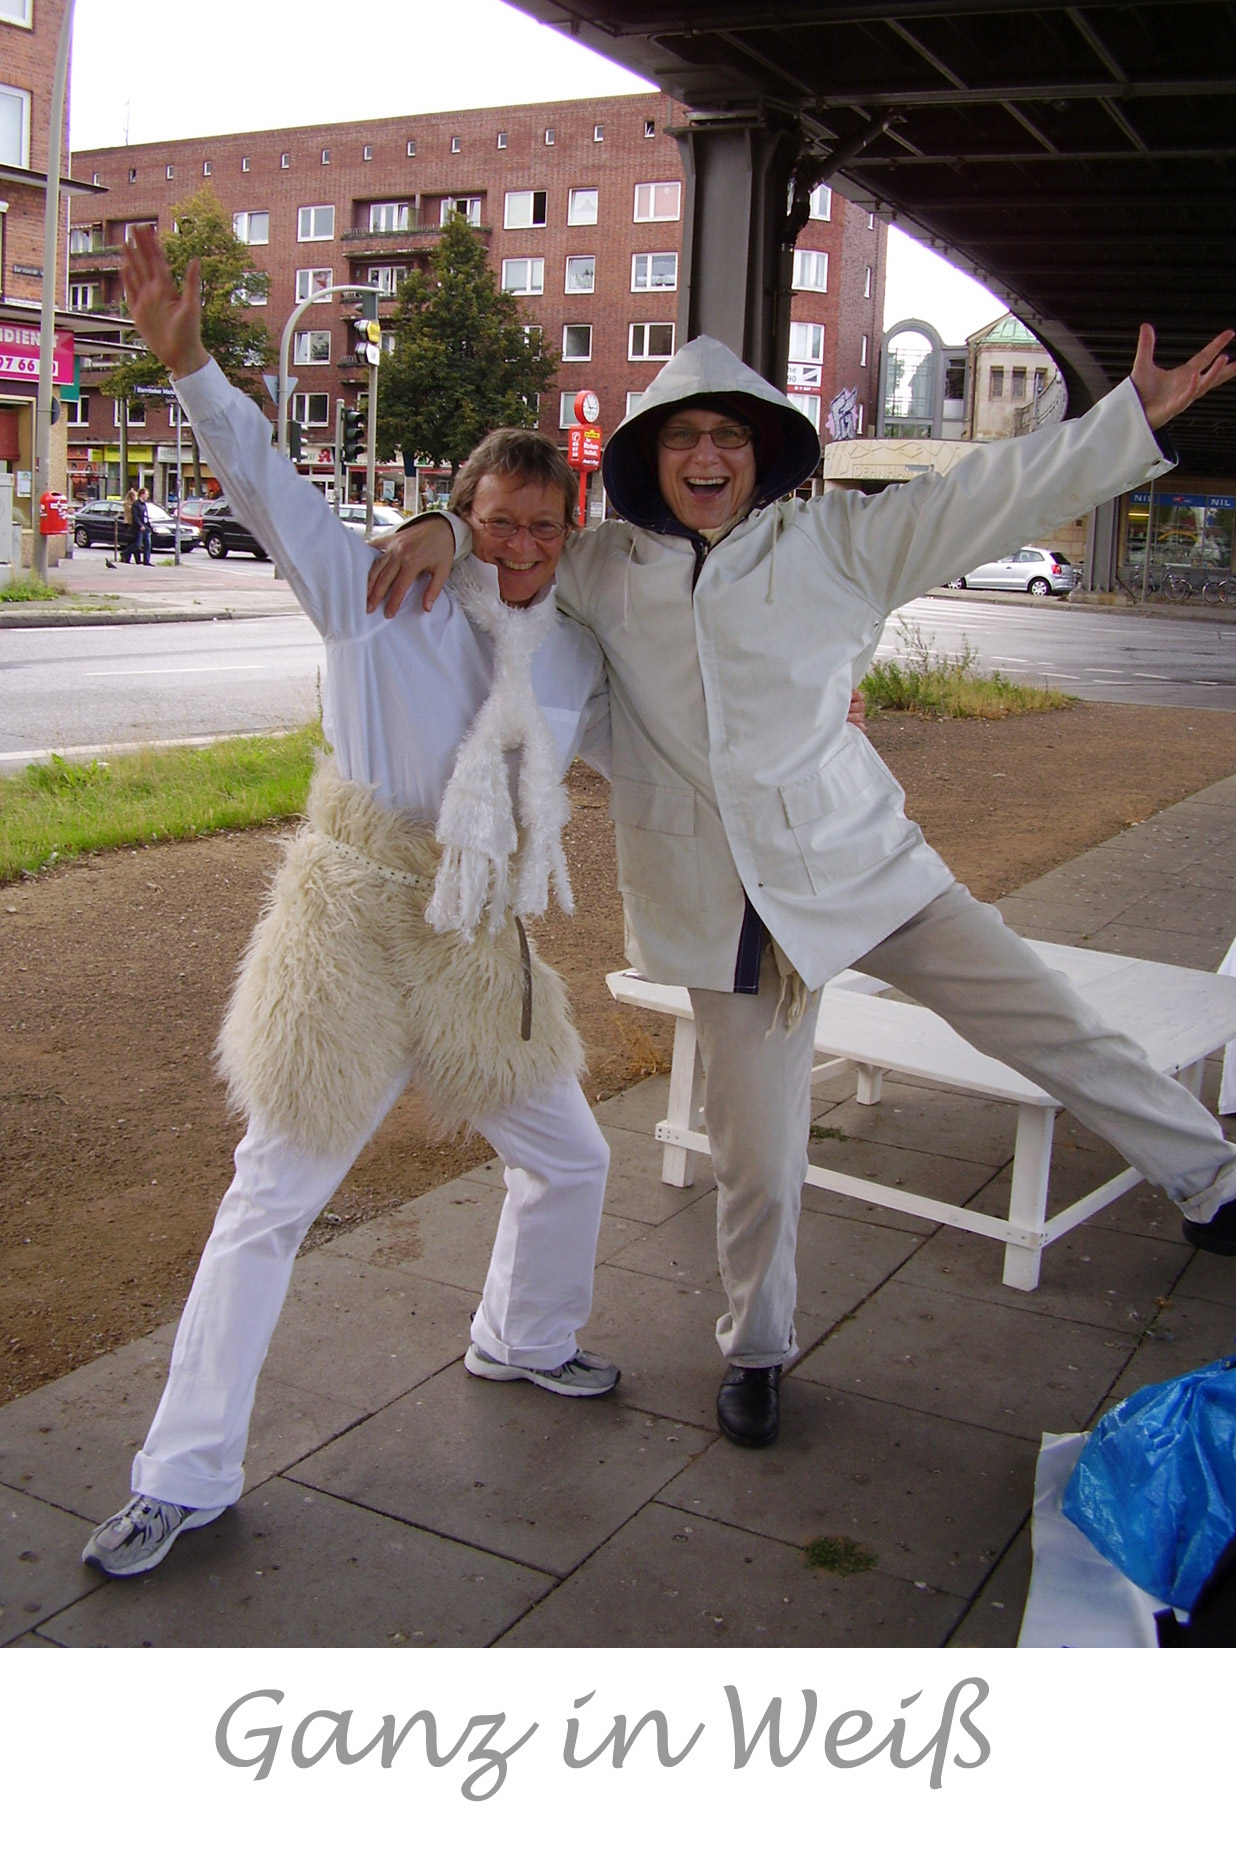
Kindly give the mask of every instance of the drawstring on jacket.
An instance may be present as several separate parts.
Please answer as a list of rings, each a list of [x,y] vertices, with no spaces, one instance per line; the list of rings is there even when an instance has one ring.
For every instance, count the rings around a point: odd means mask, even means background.
[[[629,532],[627,555],[624,572],[623,609],[622,630],[629,629],[631,612],[630,594],[633,560],[639,530],[632,526]]]
[[[775,566],[777,542],[781,523],[780,510],[774,504],[773,513],[772,541],[770,550],[768,584],[764,603],[769,606],[774,602],[775,594]]]
[[[770,944],[780,981],[779,995],[773,1019],[765,1036],[765,1040],[771,1038],[780,1023],[783,1006],[785,1010],[785,1033],[788,1037],[798,1026],[818,995],[808,986],[777,942],[770,937]]]

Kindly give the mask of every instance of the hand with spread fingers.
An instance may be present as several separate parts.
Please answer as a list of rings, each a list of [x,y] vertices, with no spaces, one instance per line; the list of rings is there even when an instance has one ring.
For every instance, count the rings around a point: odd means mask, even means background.
[[[177,289],[163,248],[153,227],[143,226],[131,231],[120,268],[126,304],[140,336],[175,379],[197,372],[210,358],[201,340],[200,263],[194,258],[187,267],[183,288]]]
[[[374,545],[376,558],[368,576],[367,610],[371,612],[383,605],[386,618],[395,617],[416,580],[426,572],[429,576],[423,599],[423,610],[430,610],[446,582],[454,562],[456,546],[450,525],[443,517],[421,520]]]
[[[1229,329],[1222,332],[1188,361],[1173,369],[1165,370],[1154,364],[1155,332],[1152,325],[1143,323],[1140,328],[1137,350],[1130,376],[1140,398],[1147,422],[1152,429],[1158,429],[1214,388],[1236,379],[1236,361],[1228,359],[1225,350],[1236,337],[1236,331]]]

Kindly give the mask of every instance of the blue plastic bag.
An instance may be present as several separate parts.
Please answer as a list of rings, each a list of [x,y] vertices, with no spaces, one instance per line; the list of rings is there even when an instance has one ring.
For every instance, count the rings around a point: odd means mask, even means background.
[[[1236,1533],[1236,1356],[1230,1356],[1164,1383],[1147,1386],[1125,1400],[1098,1422],[1063,1495],[1063,1512],[1133,1583],[1176,1608],[1189,1611],[1225,1547]]]

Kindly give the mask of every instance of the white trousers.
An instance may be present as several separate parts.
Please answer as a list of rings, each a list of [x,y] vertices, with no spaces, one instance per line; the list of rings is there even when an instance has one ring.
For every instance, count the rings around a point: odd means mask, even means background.
[[[1199,1222],[1236,1196],[1236,1147],[1226,1142],[1219,1124],[1183,1085],[1157,1072],[1132,1040],[1109,1029],[1065,978],[1054,972],[1003,921],[997,911],[956,884],[855,964],[936,1012],[978,1049],[1003,1061],[1045,1089]],[[815,1008],[789,1033],[776,1023],[779,979],[770,953],[766,953],[757,997],[692,989],[691,995],[705,1076],[705,1116],[718,1186],[718,1255],[730,1310],[717,1322],[717,1340],[728,1361],[766,1367],[794,1358],[795,1252],[809,1125]]]
[[[178,1328],[167,1384],[147,1439],[133,1464],[132,1491],[195,1508],[236,1502],[243,1488],[243,1462],[257,1380],[285,1298],[299,1244],[409,1080],[405,1075],[393,1086],[372,1126],[351,1151],[330,1159],[304,1152],[251,1123],[235,1154],[235,1177],[220,1206]],[[590,1313],[596,1246],[610,1153],[578,1084],[572,1077],[531,1101],[475,1122],[505,1164],[506,1193],[481,1302],[470,1335],[482,1349],[504,1362],[551,1369],[575,1355],[577,1330]]]

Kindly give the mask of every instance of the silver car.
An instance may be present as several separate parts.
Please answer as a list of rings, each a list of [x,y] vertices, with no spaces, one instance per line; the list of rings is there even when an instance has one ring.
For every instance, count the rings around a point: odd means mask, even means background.
[[[1038,547],[1024,547],[1000,559],[980,566],[948,582],[951,587],[959,589],[1016,591],[1037,596],[1064,595],[1075,589],[1078,583],[1078,571],[1062,553]]]

